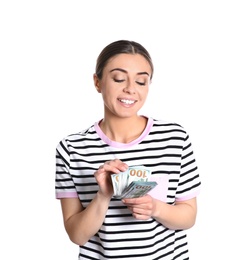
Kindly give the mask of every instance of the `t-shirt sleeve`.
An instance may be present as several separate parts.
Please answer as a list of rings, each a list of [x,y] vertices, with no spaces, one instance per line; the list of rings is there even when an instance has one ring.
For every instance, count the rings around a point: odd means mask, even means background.
[[[194,154],[191,142],[188,134],[186,134],[182,151],[181,162],[181,166],[179,183],[177,188],[176,197],[176,201],[182,201],[191,199],[195,197],[200,193],[201,183],[200,179],[199,172]]]
[[[72,177],[70,173],[70,154],[66,140],[63,139],[58,145],[56,149],[56,164],[55,185],[55,193],[56,199],[67,198],[74,198],[78,197],[78,196]]]

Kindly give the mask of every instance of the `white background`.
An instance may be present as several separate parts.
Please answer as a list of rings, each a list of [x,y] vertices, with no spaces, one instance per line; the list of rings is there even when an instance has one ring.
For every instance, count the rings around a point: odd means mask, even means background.
[[[32,260],[53,259],[64,260],[77,259],[78,246],[71,243],[64,230],[59,202],[55,198],[54,184],[55,172],[55,149],[58,142],[67,135],[85,128],[102,117],[102,98],[95,90],[92,79],[97,56],[104,46],[115,40],[127,39],[139,42],[148,49],[154,61],[155,69],[153,81],[147,102],[142,112],[156,118],[171,120],[183,125],[190,134],[202,181],[202,191],[198,199],[198,215],[196,225],[188,231],[189,235],[191,260],[216,259],[241,259],[240,246],[240,167],[241,130],[240,121],[240,113],[241,61],[241,10],[239,1],[181,1],[133,0],[111,1],[63,1],[59,0],[37,1],[6,1],[0,1],[0,72],[1,100],[0,105],[1,125],[0,158],[1,162],[0,193],[1,206],[0,221],[0,232],[1,242],[0,259],[19,259]]]

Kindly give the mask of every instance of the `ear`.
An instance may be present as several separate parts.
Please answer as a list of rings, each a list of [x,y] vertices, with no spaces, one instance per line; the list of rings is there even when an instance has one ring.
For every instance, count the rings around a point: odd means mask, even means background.
[[[101,93],[100,82],[100,81],[97,75],[95,74],[94,73],[93,78],[95,87],[98,92]]]

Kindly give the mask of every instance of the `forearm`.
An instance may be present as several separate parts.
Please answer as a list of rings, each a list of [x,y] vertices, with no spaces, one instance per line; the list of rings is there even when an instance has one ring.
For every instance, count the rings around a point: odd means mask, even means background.
[[[161,201],[156,200],[155,211],[154,209],[153,218],[154,218],[165,226],[170,229],[188,229],[192,227],[195,223],[196,217],[196,202],[195,200],[190,203],[178,203],[174,205],[170,205],[165,203]]]
[[[83,210],[80,212],[72,216],[68,219],[65,222],[65,227],[68,234],[72,242],[73,242],[79,245],[83,245],[94,235],[95,235],[100,228],[103,222],[109,205],[110,199],[110,198],[105,197],[97,193],[95,197],[88,206],[88,207]]]

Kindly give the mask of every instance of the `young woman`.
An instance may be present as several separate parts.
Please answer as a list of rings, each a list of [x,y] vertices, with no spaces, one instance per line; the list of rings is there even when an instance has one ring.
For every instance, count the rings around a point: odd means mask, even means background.
[[[175,123],[159,120],[146,115],[138,115],[139,111],[145,102],[153,75],[153,66],[151,58],[147,50],[137,42],[121,40],[110,44],[103,49],[97,60],[96,71],[93,77],[96,90],[102,95],[104,108],[104,117],[85,130],[68,136],[59,142],[57,147],[56,164],[56,199],[60,198],[65,229],[71,241],[79,246],[79,259],[163,259],[167,260],[176,259],[182,260],[189,259],[187,237],[185,230],[191,228],[195,223],[197,211],[196,197],[200,190],[201,183],[189,136],[183,127]],[[151,170],[151,181],[157,181],[157,186],[146,195],[136,198],[127,198],[119,199],[113,196],[113,187],[110,175],[126,171],[128,167],[141,165]]]

